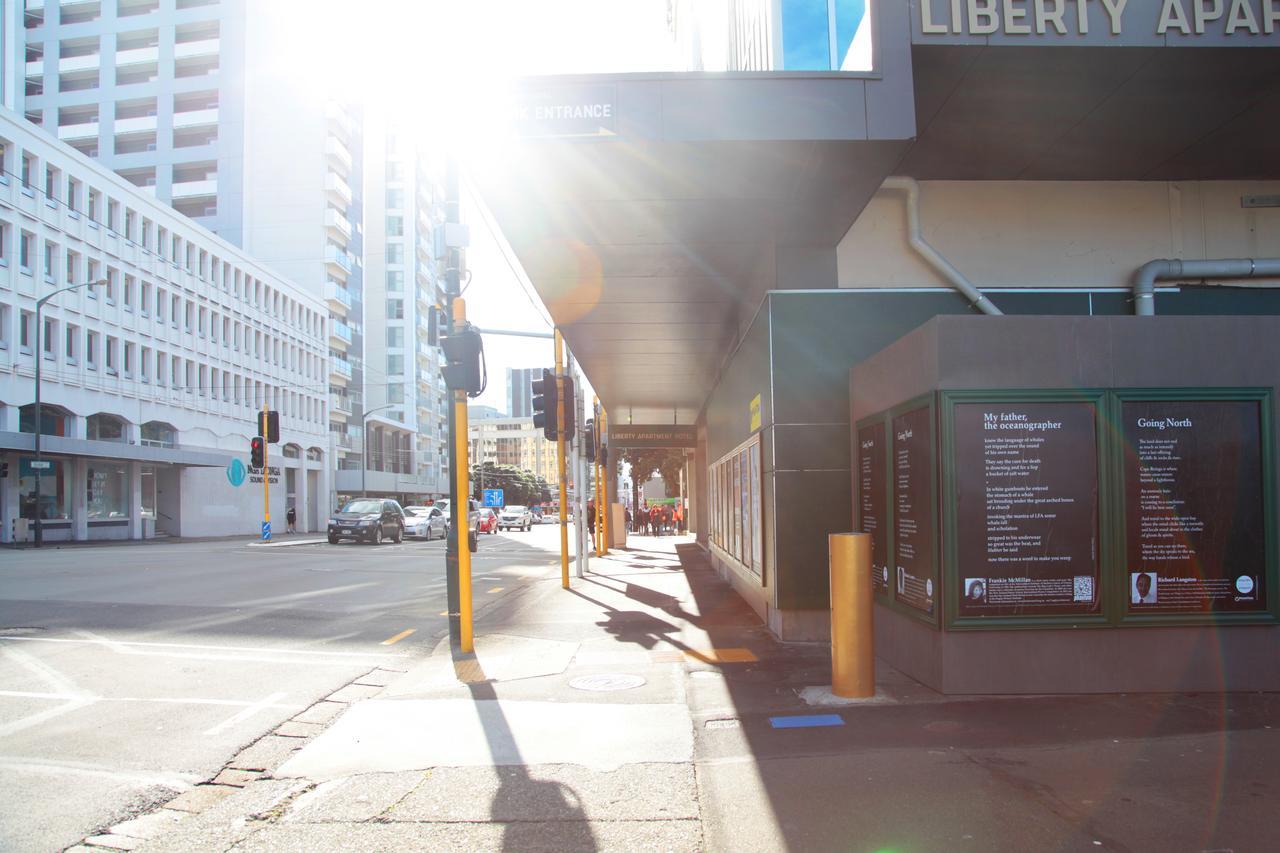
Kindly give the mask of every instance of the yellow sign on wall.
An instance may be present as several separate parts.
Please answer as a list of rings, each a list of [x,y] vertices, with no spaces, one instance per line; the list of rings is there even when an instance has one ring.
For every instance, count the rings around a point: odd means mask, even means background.
[[[750,415],[750,431],[753,432],[761,428],[762,423],[761,410],[761,395],[758,394],[751,400],[749,409]]]

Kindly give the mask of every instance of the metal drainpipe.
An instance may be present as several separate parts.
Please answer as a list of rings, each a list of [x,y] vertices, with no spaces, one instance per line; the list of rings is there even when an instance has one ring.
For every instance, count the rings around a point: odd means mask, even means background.
[[[976,309],[987,315],[1000,315],[1004,314],[985,295],[923,238],[920,225],[919,205],[920,187],[915,178],[890,176],[883,183],[880,189],[906,192],[906,205],[908,225],[907,234],[909,244],[929,265],[950,282],[952,286],[968,299]]]
[[[1136,273],[1133,285],[1136,316],[1151,316],[1155,314],[1154,298],[1156,281],[1181,278],[1202,279],[1236,279],[1260,277],[1280,277],[1280,258],[1261,259],[1177,260],[1158,259],[1147,262]]]

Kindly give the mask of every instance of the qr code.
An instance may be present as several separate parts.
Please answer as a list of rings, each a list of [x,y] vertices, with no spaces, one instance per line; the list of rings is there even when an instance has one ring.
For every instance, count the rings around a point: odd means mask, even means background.
[[[1094,578],[1090,576],[1075,576],[1073,586],[1073,600],[1078,601],[1091,602],[1094,598]]]

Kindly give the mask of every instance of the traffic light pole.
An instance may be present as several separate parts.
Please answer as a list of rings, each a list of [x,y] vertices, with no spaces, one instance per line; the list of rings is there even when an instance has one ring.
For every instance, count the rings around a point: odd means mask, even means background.
[[[454,451],[457,461],[454,480],[454,515],[461,520],[458,532],[457,561],[459,603],[459,644],[462,652],[473,652],[473,626],[471,561],[469,521],[469,473],[467,392],[463,390],[454,390]],[[461,329],[466,323],[465,301],[459,297],[453,300],[452,307],[454,328]],[[467,540],[464,546],[461,539],[465,535]]]
[[[464,652],[473,652],[469,520],[467,423],[466,390],[453,390],[453,405],[448,408],[447,423],[450,438],[448,456],[451,479],[450,487],[451,517],[446,549],[446,585],[450,643]],[[465,302],[460,298],[461,254],[457,248],[448,248],[446,263],[446,290],[448,330],[451,336],[465,327]],[[460,203],[459,180],[456,159],[449,157],[446,169],[446,223],[460,223]]]
[[[607,437],[607,412],[601,406],[599,424],[599,428],[602,440],[600,445],[602,449],[598,455],[600,460],[601,470],[600,490],[602,495],[602,501],[605,508],[604,521],[601,527],[602,533],[602,553],[608,556],[610,541],[611,509],[609,504],[608,473],[605,437]]]
[[[269,409],[265,401],[259,419],[259,431],[262,435],[263,461],[262,469],[263,491],[263,521],[261,537],[262,541],[271,541],[271,530],[269,500],[269,475],[268,471],[269,443],[267,432],[267,426]]]
[[[557,328],[554,339],[557,409],[555,414],[556,420],[559,491],[559,514],[561,553],[561,572],[562,588],[569,589],[570,581],[568,563],[567,492],[565,395],[564,344],[562,335]]]

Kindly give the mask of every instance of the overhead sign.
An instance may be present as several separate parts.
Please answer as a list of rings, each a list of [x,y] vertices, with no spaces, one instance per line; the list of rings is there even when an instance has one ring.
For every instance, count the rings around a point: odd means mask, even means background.
[[[1194,37],[1223,38],[1261,43],[1267,40],[1249,37],[1270,36],[1280,30],[1280,7],[1272,0],[1063,0],[918,0],[913,9],[917,38],[950,36],[985,37],[1026,37],[1042,41],[1104,42],[1125,38],[1176,35]]]
[[[516,135],[526,137],[565,137],[610,136],[616,132],[616,87],[611,84],[590,84],[586,85],[560,85],[527,90],[520,93],[515,109],[514,122]]]
[[[643,425],[629,424],[619,425],[609,424],[607,445],[614,448],[642,448],[695,449],[697,444],[697,427],[693,425]]]
[[[500,507],[504,506],[504,490],[500,489],[483,489],[483,506],[488,507]]]

